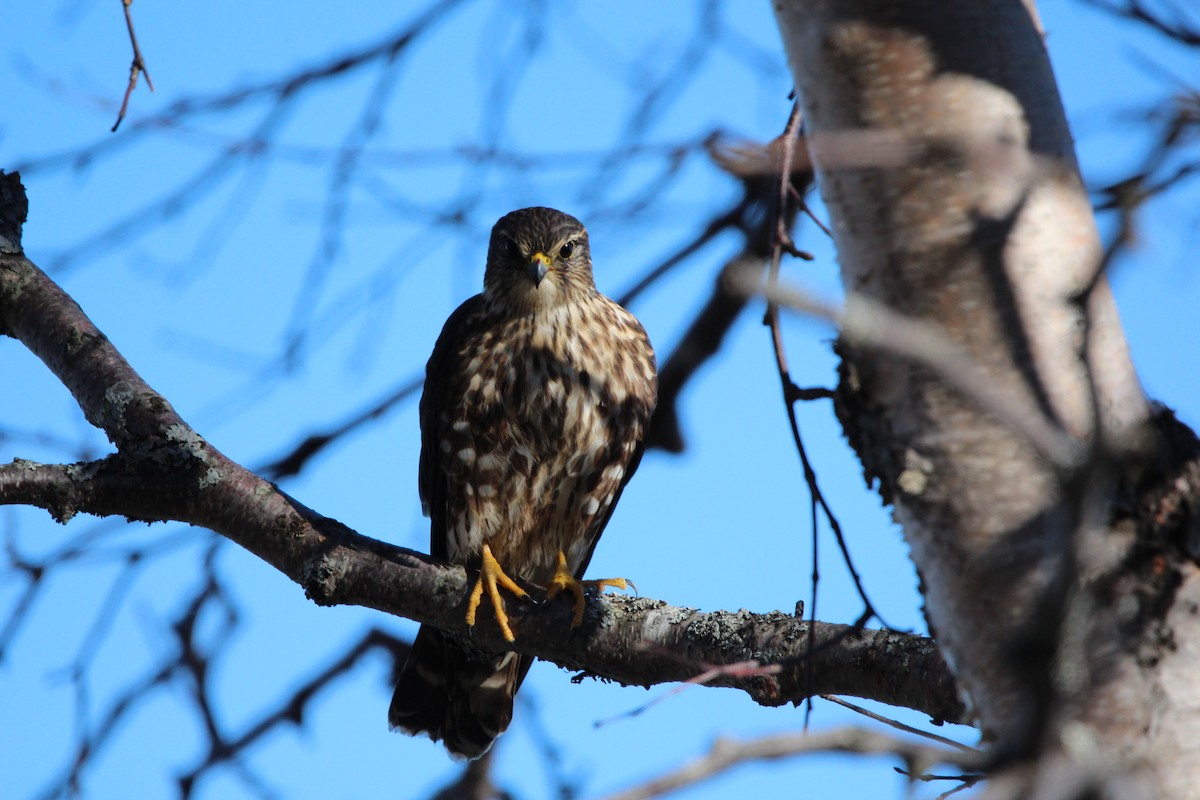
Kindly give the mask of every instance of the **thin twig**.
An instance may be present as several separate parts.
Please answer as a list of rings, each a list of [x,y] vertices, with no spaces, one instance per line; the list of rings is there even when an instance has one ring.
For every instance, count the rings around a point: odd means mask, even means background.
[[[119,111],[118,118],[110,130],[115,133],[126,115],[129,101],[132,93],[136,87],[139,75],[144,74],[148,88],[154,93],[154,87],[138,43],[131,14],[131,7],[133,0],[122,0],[125,19],[129,36],[133,51],[129,81]]]
[[[981,764],[977,754],[947,750],[892,737],[877,731],[854,728],[844,728],[813,734],[783,734],[742,742],[721,739],[715,742],[708,753],[677,769],[641,785],[610,796],[606,800],[648,800],[701,782],[743,763],[754,761],[775,760],[802,754],[827,752],[865,754],[889,754],[904,759],[909,774],[923,774],[927,767],[937,764],[948,764],[967,769],[977,769]]]
[[[1112,0],[1086,0],[1092,5],[1117,16],[1124,17],[1142,24],[1185,46],[1195,47],[1200,46],[1200,24],[1192,23],[1185,17],[1182,8],[1174,9],[1168,2],[1167,7],[1173,14],[1173,19],[1167,19],[1167,9],[1160,13],[1150,8],[1141,0],[1126,0],[1122,4]]]
[[[806,398],[806,390],[800,389],[791,377],[779,322],[778,305],[769,298],[764,323],[770,328],[773,351],[780,379],[785,407],[795,446],[799,455],[811,498],[812,558],[812,590],[809,610],[811,618],[815,620],[817,611],[817,585],[819,581],[817,511],[819,506],[829,524],[855,587],[866,608],[858,621],[860,625],[874,617],[887,627],[867,595],[862,580],[855,567],[839,522],[823,495],[803,444],[794,404],[797,398]],[[794,180],[797,145],[800,141],[802,118],[798,103],[794,105],[781,139],[780,165],[774,219],[774,236],[768,274],[767,286],[777,288],[782,253],[800,254],[788,231],[795,216],[796,202],[804,208],[801,193],[796,190]],[[806,710],[806,722],[812,708],[810,697]],[[806,174],[811,181],[812,172]]]
[[[762,284],[754,272],[746,270],[730,279],[744,292],[767,296],[783,306],[826,320],[838,326],[847,339],[900,356],[929,368],[979,407],[1021,435],[1045,458],[1061,470],[1068,471],[1080,463],[1085,453],[1082,445],[1050,420],[1039,410],[1032,399],[1009,386],[994,382],[971,357],[934,326],[900,313],[857,293],[849,294],[843,310],[819,300],[798,287],[780,285],[773,289]]]
[[[642,704],[622,713],[598,720],[592,726],[597,729],[621,720],[636,718],[653,707],[693,686],[702,686],[719,677],[726,676],[747,677],[759,675],[770,675],[779,673],[783,667],[778,664],[764,665],[754,659],[725,665],[712,666],[699,674],[682,682]]]
[[[342,422],[324,431],[311,433],[284,456],[254,471],[270,480],[276,481],[299,474],[311,459],[335,441],[382,417],[396,405],[416,394],[424,385],[423,376],[418,375],[407,379],[365,410],[354,414]]]
[[[832,695],[822,693],[821,699],[837,704],[871,719],[899,730],[926,738],[961,750],[965,752],[978,753],[978,749],[932,732],[922,730],[876,713]]]

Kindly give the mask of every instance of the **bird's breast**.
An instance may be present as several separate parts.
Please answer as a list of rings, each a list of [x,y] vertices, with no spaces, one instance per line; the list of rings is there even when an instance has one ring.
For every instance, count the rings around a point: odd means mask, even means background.
[[[640,327],[627,330],[620,319],[595,319],[580,307],[563,307],[554,313],[525,318],[494,327],[462,353],[465,380],[457,407],[444,410],[443,427],[452,443],[445,447],[444,465],[451,482],[464,497],[462,512],[452,525],[450,550],[469,557],[487,542],[502,564],[516,563],[519,576],[539,583],[550,576],[558,550],[564,550],[573,568],[583,561],[599,528],[592,525],[615,500],[653,402],[653,358]]]

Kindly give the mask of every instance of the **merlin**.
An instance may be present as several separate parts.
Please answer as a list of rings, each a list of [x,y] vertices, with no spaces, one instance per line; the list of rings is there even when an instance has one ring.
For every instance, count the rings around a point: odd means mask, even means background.
[[[431,555],[478,572],[468,603],[466,622],[473,626],[484,595],[506,640],[515,641],[501,590],[522,599],[529,596],[523,585],[543,588],[548,599],[566,591],[573,599],[572,628],[584,621],[584,588],[626,587],[625,579],[581,580],[595,547],[643,453],[645,431],[656,402],[656,360],[645,331],[635,317],[595,288],[586,228],[573,216],[536,206],[508,213],[492,228],[482,293],[467,300],[448,318],[428,362],[420,410],[421,442],[419,488],[424,511],[431,521]],[[388,709],[390,727],[442,741],[452,754],[470,759],[483,755],[511,721],[514,697],[533,660],[517,653],[488,653],[430,627],[421,626]]]

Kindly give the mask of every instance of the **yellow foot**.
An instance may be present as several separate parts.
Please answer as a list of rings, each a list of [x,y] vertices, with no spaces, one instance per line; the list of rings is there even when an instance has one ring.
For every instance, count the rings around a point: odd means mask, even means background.
[[[558,554],[556,571],[550,582],[546,595],[547,602],[564,591],[569,591],[574,597],[573,610],[574,610],[571,627],[576,628],[582,624],[585,608],[584,588],[593,588],[602,594],[605,588],[612,587],[624,590],[633,584],[623,578],[611,578],[581,581],[575,578],[568,567],[564,553],[561,550]]]
[[[466,621],[469,626],[475,626],[476,614],[485,586],[492,604],[497,622],[506,640],[510,642],[516,641],[510,626],[499,589],[503,587],[521,599],[528,597],[528,593],[514,582],[503,570],[493,555],[488,544],[483,544],[482,559],[479,576],[470,595],[466,616]]]

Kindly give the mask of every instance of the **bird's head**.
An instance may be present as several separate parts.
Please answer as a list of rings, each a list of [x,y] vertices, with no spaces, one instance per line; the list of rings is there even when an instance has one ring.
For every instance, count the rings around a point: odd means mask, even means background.
[[[500,219],[492,229],[484,281],[486,297],[514,311],[527,312],[576,300],[584,294],[595,290],[587,233],[583,225],[574,217],[551,208],[533,207],[511,212]]]

